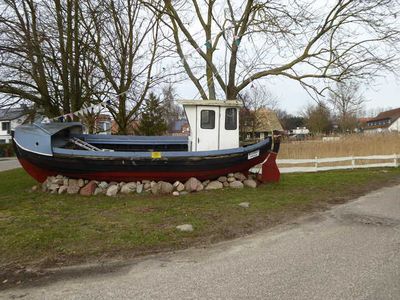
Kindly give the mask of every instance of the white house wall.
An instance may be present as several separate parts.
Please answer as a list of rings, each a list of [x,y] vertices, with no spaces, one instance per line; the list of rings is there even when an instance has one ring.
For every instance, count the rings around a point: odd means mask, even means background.
[[[390,131],[395,131],[400,132],[400,118],[397,119],[397,120],[390,125],[389,130]]]
[[[10,122],[10,129],[11,131],[15,129],[16,127],[20,125],[25,121],[27,117],[26,116],[22,116],[18,118],[13,120],[8,120],[0,121],[0,140],[5,140],[5,143],[10,143],[12,138],[10,134],[6,131],[3,131],[2,128],[2,123],[6,122]]]

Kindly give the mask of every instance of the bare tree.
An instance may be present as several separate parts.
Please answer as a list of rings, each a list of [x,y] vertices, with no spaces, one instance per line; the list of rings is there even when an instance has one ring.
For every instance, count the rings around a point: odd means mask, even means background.
[[[357,126],[357,119],[364,103],[365,103],[365,99],[360,92],[360,84],[354,81],[349,81],[347,82],[341,82],[336,84],[336,88],[331,90],[329,94],[328,102],[331,104],[336,114],[339,128],[342,132],[346,132],[353,131]]]
[[[243,94],[242,99],[244,106],[240,112],[240,125],[241,135],[243,140],[247,133],[250,133],[252,137],[254,137],[256,128],[258,128],[262,125],[262,121],[260,118],[260,111],[265,109],[276,110],[277,108],[277,100],[275,96],[268,90],[261,86],[257,86],[253,85],[252,88],[247,91]]]
[[[104,0],[99,2],[88,0],[83,2],[86,16],[82,19],[89,35],[94,57],[93,63],[98,67],[110,90],[109,97],[115,100],[109,109],[118,126],[118,133],[127,134],[132,120],[136,118],[140,108],[150,88],[162,82],[170,72],[158,68],[159,62],[164,59],[165,51],[161,52],[163,35],[160,26],[160,16],[152,13],[137,0]]]
[[[399,2],[395,0],[378,0],[374,1],[354,0],[318,1],[313,0],[297,1],[215,0],[164,0],[162,5],[157,1],[147,1],[154,11],[163,12],[166,16],[165,21],[173,33],[173,40],[183,68],[203,99],[215,99],[218,95],[226,99],[237,99],[240,93],[250,86],[254,81],[279,76],[298,81],[309,93],[315,96],[322,95],[326,88],[326,82],[343,80],[354,76],[363,79],[367,79],[383,70],[394,70],[398,57],[399,23],[396,19],[399,14]]]
[[[168,127],[168,131],[172,132],[175,121],[176,121],[184,117],[184,113],[181,107],[177,105],[175,101],[177,96],[176,93],[175,89],[172,83],[168,83],[162,87],[161,93],[161,97],[162,103],[163,108],[166,121]]]
[[[86,37],[80,26],[79,7],[79,0],[69,0],[65,1],[57,0],[39,2],[31,0],[4,0],[1,6],[2,12],[0,18],[0,67],[2,71],[0,75],[0,93],[5,97],[3,103],[9,105],[26,100],[32,102],[48,116],[55,116],[77,110],[96,93],[97,80],[93,78],[94,70],[87,65],[87,48],[84,43]]]

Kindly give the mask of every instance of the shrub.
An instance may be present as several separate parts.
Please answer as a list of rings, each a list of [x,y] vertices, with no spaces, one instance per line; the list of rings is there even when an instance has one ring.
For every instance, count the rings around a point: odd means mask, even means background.
[[[10,144],[0,144],[0,157],[8,157],[15,156],[15,154],[12,143],[8,143]]]

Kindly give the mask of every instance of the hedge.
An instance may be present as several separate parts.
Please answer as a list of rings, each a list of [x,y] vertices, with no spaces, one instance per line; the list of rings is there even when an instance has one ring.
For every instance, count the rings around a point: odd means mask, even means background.
[[[15,156],[14,149],[13,150],[13,146],[10,142],[9,144],[0,144],[0,157],[6,157]]]

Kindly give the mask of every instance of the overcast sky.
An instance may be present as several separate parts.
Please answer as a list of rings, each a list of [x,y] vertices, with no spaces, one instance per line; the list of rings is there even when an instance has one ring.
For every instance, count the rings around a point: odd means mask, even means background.
[[[365,107],[368,114],[372,110],[398,108],[400,107],[400,79],[390,75],[383,78],[377,78],[373,86],[363,86],[363,94],[366,100]],[[307,104],[311,103],[315,103],[312,99],[297,82],[287,79],[273,79],[268,82],[267,88],[274,94],[278,101],[278,106],[290,113],[295,115],[300,114]],[[191,82],[187,81],[177,86],[178,97],[185,99],[200,99],[199,95]]]

